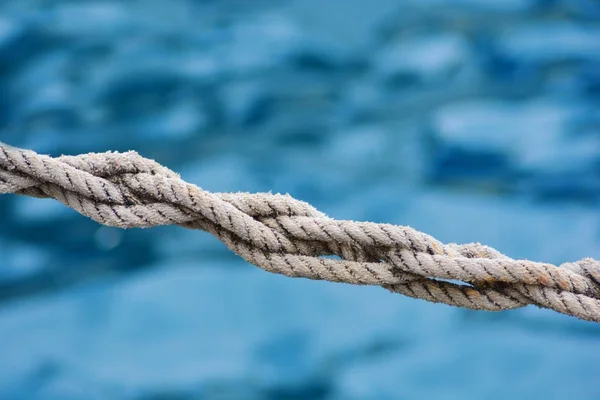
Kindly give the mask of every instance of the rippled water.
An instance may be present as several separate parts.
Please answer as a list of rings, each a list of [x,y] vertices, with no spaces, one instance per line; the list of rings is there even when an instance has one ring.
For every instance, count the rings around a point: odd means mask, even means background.
[[[445,242],[483,242],[513,257],[557,263],[600,256],[600,4],[592,0],[453,0],[357,1],[130,0],[126,2],[91,0],[3,0],[0,5],[0,141],[54,155],[133,149],[181,173],[183,178],[211,191],[269,191],[287,193],[309,202],[332,217],[410,225]],[[209,234],[172,227],[125,231],[99,226],[52,200],[0,196],[0,399],[355,399],[488,398],[598,399],[600,367],[600,326],[532,307],[501,313],[474,312],[405,298],[382,289],[287,278],[269,274],[241,261]]]

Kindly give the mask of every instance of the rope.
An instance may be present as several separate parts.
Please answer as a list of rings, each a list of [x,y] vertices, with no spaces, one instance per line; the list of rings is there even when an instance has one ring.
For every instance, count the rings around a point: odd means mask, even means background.
[[[512,259],[489,247],[476,243],[462,245],[441,243],[432,237],[406,226],[333,220],[310,205],[286,195],[263,193],[212,193],[184,181],[174,172],[133,152],[122,153],[112,152],[65,156],[55,158],[0,143],[0,193],[12,193],[42,198],[52,198],[101,224],[123,228],[175,225],[207,231],[217,237],[231,250],[249,262],[267,271],[289,276],[365,285],[376,285],[407,296],[470,309],[495,311],[519,308],[531,304],[590,321],[600,322],[600,262],[589,258],[557,267],[551,264]],[[335,254],[338,258],[323,257]]]

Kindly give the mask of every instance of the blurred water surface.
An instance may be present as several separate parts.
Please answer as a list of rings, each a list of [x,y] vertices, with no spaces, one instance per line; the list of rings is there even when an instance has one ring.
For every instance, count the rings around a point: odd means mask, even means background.
[[[592,0],[327,0],[143,0],[3,0],[0,5],[0,141],[54,155],[133,149],[181,173],[183,178],[211,191],[268,191],[288,193],[337,218],[411,225],[445,242],[484,242],[513,257],[559,263],[600,255],[600,3]],[[269,274],[241,261],[209,234],[172,227],[125,231],[101,227],[52,200],[1,196],[0,201],[0,399],[358,399],[487,398],[600,399],[600,326],[532,307],[501,313],[475,312],[404,298],[381,289],[286,278]]]

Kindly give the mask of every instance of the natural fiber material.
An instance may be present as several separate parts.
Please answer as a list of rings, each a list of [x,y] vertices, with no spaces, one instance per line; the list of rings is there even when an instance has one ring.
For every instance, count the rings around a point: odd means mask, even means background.
[[[548,264],[508,258],[490,247],[475,243],[463,245],[443,244],[433,238],[410,227],[331,219],[308,204],[286,195],[263,193],[211,193],[184,181],[174,172],[134,152],[90,154],[53,158],[0,143],[0,193],[13,193],[43,198],[53,198],[101,224],[123,228],[148,227],[173,224],[206,231],[216,236],[234,252],[249,262],[267,271],[289,276],[379,286],[412,297],[473,309],[495,311],[516,308],[532,304],[591,321],[600,322],[600,262],[590,259],[556,266]],[[337,255],[340,259],[324,258],[328,255]]]

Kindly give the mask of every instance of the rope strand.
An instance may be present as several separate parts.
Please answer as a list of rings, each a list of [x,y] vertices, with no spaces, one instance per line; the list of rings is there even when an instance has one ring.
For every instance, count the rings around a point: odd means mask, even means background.
[[[41,198],[52,198],[101,224],[123,228],[175,225],[207,231],[217,237],[231,250],[249,262],[267,271],[289,276],[365,285],[377,285],[400,294],[439,303],[479,310],[497,311],[518,308],[531,304],[590,321],[600,322],[600,262],[589,258],[557,267],[551,264],[512,259],[489,247],[476,243],[462,245],[442,243],[430,236],[406,226],[333,220],[310,205],[286,195],[263,193],[211,193],[182,180],[177,173],[134,152],[121,153],[113,152],[66,156],[54,158],[0,143],[0,194],[12,193]],[[324,258],[329,255],[337,255],[339,259]]]

